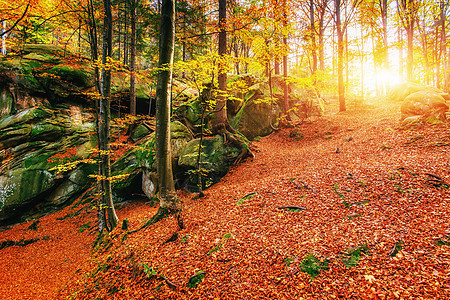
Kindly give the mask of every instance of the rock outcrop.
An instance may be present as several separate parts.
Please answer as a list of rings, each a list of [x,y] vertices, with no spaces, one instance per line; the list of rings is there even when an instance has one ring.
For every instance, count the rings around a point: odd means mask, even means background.
[[[86,188],[90,181],[88,176],[95,168],[85,162],[89,155],[86,150],[94,146],[91,133],[94,129],[93,118],[86,113],[83,117],[83,121],[77,119],[82,112],[77,108],[71,107],[60,107],[56,110],[40,107],[36,107],[24,110],[14,115],[0,118],[0,162],[0,223],[10,222],[31,212],[37,208],[54,207],[60,207],[66,204]]]

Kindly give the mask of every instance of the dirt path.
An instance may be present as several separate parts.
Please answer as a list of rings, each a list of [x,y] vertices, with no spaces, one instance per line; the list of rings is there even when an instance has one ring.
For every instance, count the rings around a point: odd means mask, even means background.
[[[73,251],[84,253],[77,266],[65,271],[78,271],[71,280],[59,280],[47,295],[57,292],[58,298],[107,299],[185,299],[226,298],[235,299],[368,298],[443,299],[450,298],[450,246],[437,246],[436,241],[450,233],[450,189],[446,186],[435,186],[429,183],[430,173],[450,182],[450,123],[425,127],[416,131],[398,130],[398,114],[396,108],[389,107],[325,116],[276,133],[253,144],[257,151],[255,159],[236,167],[217,184],[207,190],[204,198],[193,200],[193,196],[180,191],[180,197],[184,200],[186,228],[178,232],[178,241],[164,243],[176,230],[176,223],[170,217],[147,229],[127,237],[117,229],[110,251],[94,255],[90,259],[86,244],[78,250],[70,243],[65,244]],[[132,229],[139,226],[156,210],[142,203],[133,203],[118,211],[120,219],[129,218]],[[16,277],[18,287],[24,299],[33,295],[31,286],[20,284],[21,273],[11,269],[15,259],[3,260],[5,249],[0,251],[3,279]],[[313,281],[302,269],[302,262],[309,252],[322,261],[328,258],[329,264]],[[364,252],[351,268],[343,263],[350,248],[367,245],[359,250]],[[186,287],[190,277],[200,271],[207,273],[195,289]],[[88,245],[94,234],[77,233]],[[404,245],[396,256],[390,256],[395,244]],[[306,210],[294,211],[278,209],[287,206],[295,206]],[[1,283],[0,295],[11,292]],[[84,215],[77,219],[78,226],[87,222]],[[162,276],[179,288],[170,289]],[[39,263],[29,256],[29,265]],[[4,240],[6,232],[0,233],[0,241]],[[53,268],[56,277],[62,270]],[[41,274],[47,274],[48,268],[43,267]],[[46,252],[41,245],[35,251]],[[42,289],[42,282],[32,282]],[[23,248],[38,246],[39,242]],[[153,270],[158,276],[151,276]]]

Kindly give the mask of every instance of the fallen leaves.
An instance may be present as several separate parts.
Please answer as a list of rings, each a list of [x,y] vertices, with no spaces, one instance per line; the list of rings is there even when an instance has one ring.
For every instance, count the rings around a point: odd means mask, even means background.
[[[41,219],[37,231],[27,230],[31,222],[0,233],[0,241],[27,239],[47,235],[51,238],[22,247],[11,247],[1,250],[2,276],[15,276],[19,288],[13,289],[0,277],[0,294],[12,294],[10,299],[43,295],[48,298],[101,299],[395,299],[449,299],[450,250],[449,241],[450,190],[434,179],[449,183],[450,159],[448,146],[427,147],[431,143],[448,139],[449,125],[445,123],[420,129],[416,132],[397,130],[397,116],[394,109],[388,108],[369,112],[318,118],[313,122],[300,124],[295,127],[302,139],[290,137],[290,129],[284,129],[253,144],[259,151],[254,159],[234,168],[221,182],[208,189],[203,198],[194,199],[184,191],[179,191],[179,197],[184,200],[185,229],[178,231],[175,219],[167,218],[122,240],[124,233],[118,228],[113,234],[111,249],[102,253],[91,254],[90,248],[95,237],[87,231],[79,232],[93,218],[84,213],[58,221],[60,213]],[[142,203],[131,203],[117,211],[121,219],[129,219],[129,231],[139,227],[158,210]],[[320,272],[313,278],[302,270],[302,262],[311,253],[309,266],[317,265]],[[192,287],[186,286],[200,270],[206,275]],[[52,258],[58,257],[57,266],[45,264],[44,251]],[[54,276],[47,284],[37,280],[53,272]],[[354,128],[348,140],[348,132],[331,128]],[[328,131],[334,135],[332,139],[320,138]],[[51,247],[64,248],[59,257]],[[83,240],[83,248],[68,241]],[[25,271],[21,269],[27,262],[33,267]],[[37,295],[35,287],[41,287],[42,295]],[[349,261],[349,268],[343,263],[343,256]],[[61,222],[57,228],[51,227],[54,222]],[[42,289],[51,283],[54,289]],[[388,145],[389,149],[381,150],[381,145]],[[24,283],[26,277],[33,285]],[[177,238],[171,239],[176,231]]]

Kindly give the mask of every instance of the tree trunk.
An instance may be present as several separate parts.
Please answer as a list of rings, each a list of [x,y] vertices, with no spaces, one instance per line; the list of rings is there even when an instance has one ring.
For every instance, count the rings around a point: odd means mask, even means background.
[[[160,205],[159,214],[176,213],[182,210],[175,190],[173,178],[172,165],[170,126],[171,90],[175,32],[175,5],[173,0],[163,0],[161,10],[160,34],[159,45],[159,69],[158,80],[156,94],[156,155],[158,179],[159,195]]]
[[[227,48],[226,33],[226,0],[219,0],[219,38],[218,53],[220,57],[219,60],[218,81],[219,89],[219,93],[217,101],[214,122],[214,130],[216,133],[227,128],[228,122],[226,109],[227,79],[227,75],[225,57]]]
[[[381,8],[382,23],[383,33],[383,61],[384,69],[387,70],[389,69],[389,64],[388,43],[388,39],[387,18],[387,11],[388,9],[387,0],[381,0],[381,4],[380,2]]]
[[[288,49],[287,38],[287,32],[284,32],[283,37],[283,41],[284,49],[286,52],[283,56],[283,76],[284,88],[283,103],[284,113],[286,116],[287,121],[291,121],[291,119],[289,113],[288,92],[288,84],[287,80],[288,76],[288,68],[287,53]],[[286,30],[287,28],[287,7],[286,0],[283,0],[283,26]]]
[[[338,65],[337,69],[338,75],[338,85],[339,105],[339,109],[342,113],[342,111],[346,111],[345,98],[345,91],[343,71],[344,49],[343,34],[345,33],[342,31],[340,11],[340,6],[341,0],[335,0],[335,8],[336,28],[337,32],[338,54]]]
[[[414,22],[411,20],[408,25],[407,30],[407,66],[406,64],[407,72],[407,78],[410,82],[414,79],[413,72],[413,65],[414,61],[413,56],[414,43],[413,45],[414,31]]]
[[[107,212],[108,230],[112,230],[118,223],[118,218],[115,211],[112,199],[112,194],[110,176],[111,178],[110,157],[110,147],[109,143],[110,133],[110,101],[111,73],[110,68],[104,67],[110,63],[112,51],[112,21],[111,4],[110,0],[104,0],[104,28],[103,41],[102,70],[101,91],[99,115],[99,126],[98,130],[99,140],[100,162],[100,178],[101,189],[100,193]]]
[[[324,46],[324,36],[325,32],[324,23],[325,14],[327,10],[327,6],[328,0],[323,0],[320,4],[319,9],[320,7],[319,16],[319,20],[318,27],[319,25],[318,32],[318,40],[319,48],[318,50],[319,68],[322,71],[326,70],[325,69]]]
[[[124,1],[124,29],[123,48],[123,64],[124,66],[128,65],[128,7],[127,2],[129,1]]]
[[[316,48],[317,50],[316,39],[315,16],[315,7],[314,0],[310,0],[310,24],[311,28],[310,29],[311,39],[311,43],[312,63],[312,67],[311,71],[312,75],[316,74],[318,61],[317,60],[317,53]]]
[[[397,30],[398,37],[399,51],[399,76],[402,80],[404,77],[404,71],[403,52],[403,39],[402,34],[400,26]]]
[[[131,33],[130,46],[131,50],[130,61],[130,112],[131,115],[136,115],[136,21],[137,23],[136,16],[136,6],[137,0],[130,0],[130,17]]]
[[[437,44],[436,51],[438,53],[438,57],[436,69],[436,87],[441,88],[442,77],[441,74],[441,63],[444,67],[444,71],[446,66],[445,60],[446,58],[446,34],[445,19],[445,15],[446,5],[444,1],[440,1],[439,6],[439,29],[441,30],[436,30],[436,40]],[[442,58],[444,60],[442,63]],[[444,72],[445,77],[445,71]],[[438,42],[439,39],[439,44]]]
[[[6,22],[4,19],[2,23],[3,26],[1,38],[2,38],[2,44],[1,53],[2,55],[6,55],[6,44],[7,34],[3,34],[6,30],[5,31],[6,26]]]

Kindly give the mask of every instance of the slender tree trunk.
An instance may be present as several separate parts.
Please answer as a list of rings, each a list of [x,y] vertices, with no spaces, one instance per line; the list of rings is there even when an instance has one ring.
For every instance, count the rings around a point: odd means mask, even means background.
[[[389,69],[389,55],[388,51],[389,47],[388,42],[388,38],[387,19],[388,15],[387,14],[388,9],[387,0],[381,0],[381,12],[382,18],[383,38],[383,61],[384,69],[387,70]]]
[[[128,65],[129,61],[128,60],[128,36],[128,8],[129,10],[128,4],[127,6],[128,1],[124,1],[124,29],[123,48],[123,64],[124,66]]]
[[[121,46],[122,34],[122,19],[121,4],[119,4],[118,7],[118,54],[117,58],[120,63],[121,59],[121,50],[122,44]]]
[[[344,43],[343,38],[344,32],[342,31],[340,9],[341,0],[335,0],[335,8],[336,28],[337,32],[338,60],[338,85],[339,105],[339,109],[342,113],[342,111],[346,111],[345,98],[345,91],[343,71],[344,51]]]
[[[228,123],[226,108],[227,80],[227,75],[225,57],[227,48],[226,33],[226,0],[219,0],[219,45],[218,49],[219,57],[219,66],[218,77],[219,93],[217,102],[216,106],[216,110],[214,124],[214,131],[217,132],[224,130]]]
[[[413,58],[414,43],[413,45],[414,37],[414,32],[415,10],[414,6],[415,4],[415,0],[401,0],[402,17],[407,35],[407,49],[406,68],[407,78],[410,82],[414,79],[413,70],[414,56]]]
[[[283,35],[283,42],[284,48],[286,52],[283,56],[283,75],[284,89],[283,102],[284,112],[288,121],[292,121],[291,120],[289,113],[288,90],[288,81],[287,83],[288,75],[288,60],[287,53],[288,49],[287,36],[287,7],[286,0],[283,0],[283,26],[286,30],[286,31]]]
[[[284,90],[283,101],[284,113],[286,116],[288,121],[290,121],[289,111],[288,94],[288,85],[287,81],[288,75],[288,65],[287,54],[283,55],[283,80],[284,84],[283,86]],[[283,44],[287,46],[287,38],[285,35],[283,38]]]
[[[436,31],[436,43],[439,38],[439,44],[437,45],[436,50],[439,53],[437,62],[436,73],[436,86],[441,89],[441,82],[443,82],[441,75],[441,63],[444,67],[444,71],[446,66],[445,59],[446,59],[446,38],[445,15],[445,11],[446,5],[444,1],[440,1],[439,6],[440,10],[439,11],[439,35]],[[444,58],[444,60],[442,63],[442,58]],[[445,77],[445,71],[444,72]]]
[[[404,78],[404,74],[403,49],[403,41],[402,34],[400,26],[397,30],[398,35],[399,53],[399,76],[402,80]]]
[[[314,75],[317,71],[317,64],[318,66],[317,55],[316,35],[315,20],[315,7],[314,0],[310,0],[310,23],[311,29],[310,27],[311,41],[312,61],[312,68],[311,73]]]
[[[421,38],[422,46],[423,57],[425,66],[425,80],[426,84],[430,84],[430,74],[432,74],[432,72],[430,72],[430,66],[428,50],[428,33],[427,33],[425,21],[423,21],[422,28],[419,25],[418,29]]]
[[[276,58],[275,57],[274,66],[274,73],[275,75],[279,75],[280,73],[280,63],[278,59]]]
[[[99,126],[98,130],[99,138],[100,162],[101,190],[100,194],[106,207],[108,226],[111,231],[118,223],[118,218],[115,211],[112,196],[111,183],[110,179],[111,175],[110,160],[110,148],[109,144],[110,132],[110,101],[111,73],[110,68],[105,66],[110,63],[112,51],[112,21],[111,4],[110,0],[104,0],[104,29],[103,41],[102,70],[101,91],[99,117]]]
[[[443,76],[445,76],[444,82],[444,86],[443,88],[445,92],[450,93],[450,51],[447,51],[447,46],[446,48],[447,43],[446,34],[446,20],[444,12],[448,6],[448,4],[443,1],[441,1],[441,16],[442,22],[441,26],[442,26],[441,34],[442,34],[441,44],[442,50],[443,48],[442,54],[444,61],[443,60],[444,70],[445,70]]]
[[[137,0],[130,0],[130,17],[131,33],[130,46],[131,50],[130,63],[130,112],[131,115],[136,115],[136,22],[137,22],[136,18],[136,14]]]
[[[5,19],[2,23],[3,27],[2,32],[2,37],[1,35],[2,40],[2,44],[1,53],[2,55],[6,55],[6,44],[7,34],[5,33],[6,31],[6,29],[5,29],[7,25]]]
[[[413,45],[414,31],[414,24],[411,20],[407,28],[407,77],[410,82],[414,79],[413,72],[413,65],[414,61],[413,57],[414,43]]]
[[[319,7],[320,9],[319,13],[318,34],[318,42],[319,46],[318,47],[319,65],[319,69],[324,72],[325,68],[324,47],[324,37],[325,31],[324,24],[324,20],[327,7],[328,0],[322,0],[320,3]]]
[[[159,71],[156,95],[156,155],[159,193],[160,209],[164,214],[171,213],[176,213],[180,211],[179,201],[175,190],[173,178],[172,165],[170,124],[171,90],[173,60],[174,50],[175,28],[175,5],[173,0],[163,0],[161,10],[160,36],[159,45]]]

